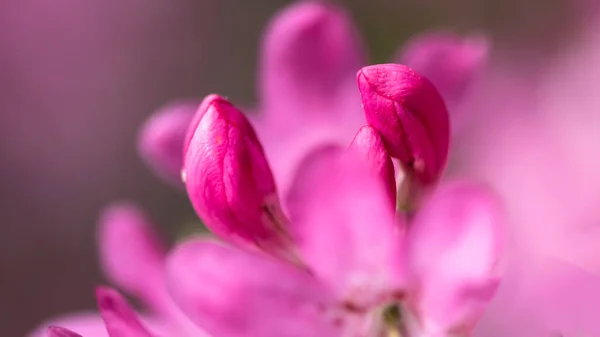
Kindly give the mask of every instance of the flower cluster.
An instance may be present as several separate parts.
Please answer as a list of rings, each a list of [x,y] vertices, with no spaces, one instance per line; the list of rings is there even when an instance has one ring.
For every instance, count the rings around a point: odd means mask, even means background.
[[[192,205],[209,230],[219,238],[193,237],[179,244],[168,256],[149,227],[149,221],[134,205],[111,206],[100,223],[102,262],[109,277],[124,290],[139,297],[154,315],[138,317],[119,293],[106,287],[96,290],[100,312],[109,337],[189,336],[198,337],[299,337],[303,336],[378,337],[420,337],[469,336],[499,285],[502,242],[500,209],[494,196],[483,188],[467,181],[439,182],[447,162],[450,138],[450,123],[446,102],[434,83],[407,66],[393,63],[363,67],[348,19],[344,12],[327,4],[308,2],[291,6],[268,28],[261,84],[263,99],[260,116],[250,119],[222,96],[209,95],[195,109],[183,104],[166,110],[150,121],[140,139],[142,153],[156,171],[171,181],[181,175]],[[79,336],[94,337],[104,334],[97,321],[86,325],[80,318],[55,325],[42,332],[53,337]],[[480,62],[480,56],[468,59],[462,71],[450,72],[456,81],[446,80],[454,101]],[[438,44],[428,41],[413,48],[437,49],[450,54],[466,52],[459,42],[454,50],[446,39]],[[428,69],[440,70],[443,57],[434,52]],[[357,72],[358,90],[349,86],[348,75]],[[426,64],[427,55],[418,59]]]
[[[349,149],[331,147],[313,153],[305,159],[282,206],[268,162],[256,132],[243,114],[223,97],[211,95],[202,102],[184,144],[185,184],[193,206],[210,230],[223,240],[193,238],[179,245],[167,260],[167,284],[174,301],[200,327],[212,336],[468,336],[486,304],[491,298],[499,282],[497,266],[501,245],[497,204],[489,194],[470,183],[457,182],[439,186],[410,218],[396,210],[390,190],[396,188],[392,158],[400,160],[399,168],[424,185],[436,181],[443,168],[448,148],[448,119],[443,101],[430,82],[405,66],[388,64],[362,68],[358,77],[366,114],[372,123],[359,130]],[[109,290],[99,289],[98,294],[101,311],[111,336],[150,336],[117,295]],[[434,137],[431,129],[445,131],[446,139]],[[53,334],[65,332],[52,327]],[[135,276],[124,276],[128,280],[135,280]],[[142,283],[131,288],[144,288]],[[136,280],[146,284],[152,280]]]

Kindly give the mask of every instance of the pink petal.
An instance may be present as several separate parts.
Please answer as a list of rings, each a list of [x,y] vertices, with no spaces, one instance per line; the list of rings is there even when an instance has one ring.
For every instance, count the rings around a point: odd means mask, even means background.
[[[153,337],[140,322],[137,316],[123,297],[116,291],[109,288],[99,287],[96,292],[99,310],[110,337]]]
[[[143,211],[133,204],[124,202],[114,204],[104,210],[99,222],[99,236],[100,258],[104,271],[108,278],[121,288],[140,297],[153,308],[159,310],[164,306],[163,300],[165,291],[163,281],[163,267],[165,255],[165,249],[160,239],[152,228],[152,224]]]
[[[395,172],[393,163],[385,147],[382,139],[377,130],[372,127],[367,125],[362,127],[355,136],[350,146],[353,149],[359,152],[366,160],[367,164],[380,179],[385,187],[390,201],[391,207],[396,208],[396,189]]]
[[[50,337],[82,337],[82,336],[74,332],[64,328],[56,326],[49,326],[47,330],[47,336]]]
[[[326,312],[330,299],[325,288],[307,273],[292,266],[266,256],[242,251],[213,241],[196,239],[184,243],[177,247],[170,258],[168,264],[170,289],[176,301],[186,313],[212,336],[242,337],[294,337],[317,336],[337,336],[337,330],[328,320]]]
[[[407,65],[429,79],[435,85],[449,105],[458,104],[465,96],[469,88],[482,70],[487,60],[490,47],[490,43],[484,36],[474,35],[464,37],[456,35],[450,32],[440,31],[436,31],[418,35],[404,45],[397,58],[398,63]]]
[[[74,331],[84,337],[109,337],[105,323],[97,312],[91,312],[89,313],[79,313],[51,319],[42,324],[33,332],[27,335],[29,337],[47,337],[48,326],[57,326]],[[158,337],[172,337],[180,335],[178,328],[171,325],[163,320],[156,317],[142,317],[143,324],[147,327]],[[206,337],[197,327],[193,333],[188,335],[198,337]]]
[[[403,165],[420,181],[426,185],[436,181],[445,167],[449,148],[449,122],[448,113],[444,102],[437,90],[428,80],[407,67],[399,64],[385,64],[364,67],[357,74],[358,82],[366,118],[370,125],[379,131],[391,156],[399,159]]]
[[[48,326],[59,326],[72,331],[75,331],[82,336],[87,337],[109,337],[103,321],[97,313],[78,313],[62,317],[53,318],[43,323],[33,332],[27,335],[29,337],[44,337],[48,336]]]
[[[154,171],[160,176],[176,186],[183,187],[181,180],[181,172],[183,165],[182,149],[186,132],[198,107],[199,103],[188,103],[176,103],[165,106],[153,114],[146,122],[142,128],[139,136],[138,147],[141,156]]]
[[[500,280],[498,264],[503,246],[499,205],[496,199],[485,190],[473,184],[462,182],[454,182],[440,187],[425,204],[409,227],[407,239],[408,259],[416,293],[412,303],[419,315],[426,330],[443,332],[463,326],[469,328],[474,324],[494,295]]]
[[[403,227],[395,224],[393,209],[389,208],[389,200],[382,182],[373,173],[355,152],[329,149],[315,153],[303,163],[290,193],[288,204],[295,237],[302,256],[317,276],[329,284],[336,292],[341,301],[360,307],[378,304],[387,296],[397,291],[402,282],[402,255],[400,251]]]
[[[572,264],[551,258],[538,258],[534,261],[518,261],[519,265],[511,269],[503,281],[496,296],[475,330],[475,337],[496,337],[517,336],[540,337],[557,336],[559,332],[566,337],[575,336],[600,336],[600,323],[597,316],[600,311],[600,278]]]
[[[349,114],[359,118],[347,118],[327,123],[321,123],[312,119],[308,119],[297,123],[289,130],[283,129],[280,123],[254,123],[268,158],[281,197],[288,193],[298,167],[307,156],[323,147],[335,146],[340,147],[347,147],[358,129],[365,124],[364,116],[360,115],[360,102],[358,101],[354,109],[344,110]],[[358,95],[353,91],[353,95],[359,100]]]
[[[257,248],[284,259],[295,260],[290,251],[290,238],[286,231],[287,219],[282,212],[273,176],[261,145],[252,127],[242,113],[224,99],[217,96],[211,96],[207,98],[211,103],[206,103],[207,109],[190,141],[185,160],[186,186],[192,204],[209,229],[225,240],[249,248]]]
[[[180,334],[190,334],[198,337],[206,335],[188,319],[173,302],[166,290],[164,276],[165,250],[159,237],[154,231],[148,218],[137,206],[129,203],[119,203],[108,207],[104,212],[99,225],[99,235],[100,257],[104,271],[108,278],[122,289],[138,297],[157,315],[165,322],[144,321],[152,328],[163,329],[167,328]],[[168,327],[163,326],[170,323]]]
[[[281,125],[294,125],[295,117],[304,114],[312,114],[314,118],[319,118],[318,114],[322,113],[326,116],[337,111],[323,107],[333,107],[339,94],[345,95],[356,71],[363,63],[362,50],[358,35],[348,14],[341,8],[332,4],[313,1],[304,1],[289,6],[277,14],[266,30],[263,42],[260,69],[260,96],[262,103],[262,111],[268,113],[270,118],[279,121]]]

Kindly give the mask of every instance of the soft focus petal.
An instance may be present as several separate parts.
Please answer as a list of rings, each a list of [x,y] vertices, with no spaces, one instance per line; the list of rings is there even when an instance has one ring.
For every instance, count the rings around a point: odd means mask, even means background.
[[[446,164],[449,147],[449,118],[445,103],[435,87],[428,80],[407,67],[399,64],[384,64],[364,67],[357,74],[358,82],[366,117],[369,124],[379,131],[391,156],[399,159],[405,168],[420,181],[425,184],[434,183],[441,174]]]
[[[168,263],[170,289],[175,299],[186,313],[213,337],[276,337],[337,336],[337,330],[328,320],[327,306],[330,302],[326,289],[307,273],[267,256],[254,253],[249,253],[209,240],[194,239],[181,244],[173,253]]]
[[[290,255],[290,240],[286,231],[287,220],[281,209],[273,176],[261,145],[254,130],[242,113],[224,99],[217,96],[209,96],[210,103],[203,103],[208,107],[191,139],[185,158],[186,186],[192,204],[209,229],[229,242],[247,247],[256,247],[284,259],[293,259]]]
[[[140,133],[138,143],[138,149],[142,157],[147,163],[159,176],[176,185],[183,187],[181,180],[181,172],[183,165],[182,149],[186,132],[198,107],[199,103],[178,103],[167,105],[153,114],[146,122],[143,126]]]
[[[497,200],[484,189],[470,183],[455,182],[440,187],[425,204],[409,227],[407,239],[409,268],[413,279],[416,294],[411,303],[420,318],[425,330],[432,332],[443,332],[456,329],[471,328],[494,295],[500,281],[499,268],[499,261],[504,243],[501,228],[500,208]]]
[[[351,149],[358,151],[366,160],[367,164],[380,179],[385,187],[392,206],[395,210],[396,204],[396,185],[394,167],[393,163],[385,147],[380,135],[377,130],[372,127],[367,125],[362,127],[355,136],[350,145]]]
[[[393,210],[389,205],[389,200],[382,183],[366,165],[364,161],[353,151],[328,149],[315,153],[305,161],[298,173],[288,201],[294,234],[302,256],[317,276],[323,279],[337,292],[338,298],[355,307],[361,307],[378,303],[386,296],[395,291],[402,281],[402,256],[400,251],[403,227],[395,224]]]
[[[495,337],[518,336],[538,337],[559,336],[572,337],[583,336],[600,336],[600,322],[597,317],[600,310],[600,278],[572,264],[553,258],[538,258],[534,261],[520,262],[518,266],[512,268],[503,280],[497,295],[475,330],[475,337]]]
[[[146,306],[150,308],[155,315],[159,315],[165,322],[146,321],[147,326],[153,328],[158,325],[170,324],[171,326],[162,328],[180,332],[178,334],[188,334],[198,337],[206,335],[188,319],[173,302],[167,292],[164,278],[165,260],[165,250],[161,241],[144,212],[135,205],[128,203],[116,203],[104,210],[99,225],[99,240],[101,264],[107,277],[122,289],[140,298]]]
[[[332,4],[314,1],[301,1],[282,10],[266,29],[262,50],[260,70],[260,98],[262,102],[261,110],[269,115],[268,117],[287,125],[294,125],[295,118],[303,114],[313,114],[312,118],[327,117],[317,115],[321,113],[327,115],[335,113],[334,109],[325,109],[336,104],[337,95],[348,90],[348,86],[353,80],[354,73],[363,63],[363,57],[358,35],[348,14],[342,9]]]
[[[353,108],[345,110],[356,118],[352,117],[326,123],[320,123],[313,120],[308,120],[296,123],[292,129],[284,130],[279,123],[253,123],[256,127],[273,172],[280,196],[284,197],[288,193],[293,182],[295,172],[307,156],[323,147],[337,146],[346,147],[351,141],[357,130],[366,123],[364,117],[360,112],[360,98],[353,87],[352,95],[358,100]]]
[[[405,44],[397,58],[398,63],[405,64],[429,79],[436,87],[449,105],[454,105],[460,102],[465,96],[470,86],[480,73],[487,60],[490,47],[490,43],[484,36],[474,35],[462,37],[450,32],[439,31],[418,35]]]
[[[160,309],[163,305],[164,290],[162,279],[165,250],[160,239],[153,230],[151,223],[144,212],[132,203],[116,203],[105,209],[99,221],[99,236],[100,258],[104,271],[108,278],[122,289],[141,298],[154,309]]]
[[[38,329],[28,335],[30,337],[44,337],[48,336],[48,326],[59,326],[76,332],[82,336],[87,337],[109,337],[104,323],[97,313],[79,313],[67,316],[51,319],[40,325]]]
[[[281,195],[286,195],[293,180],[293,173],[306,155],[323,145],[330,144],[347,146],[358,128],[365,124],[364,115],[360,113],[360,96],[356,94],[355,73],[364,63],[362,46],[349,14],[331,2],[309,1],[299,1],[280,12],[266,30],[263,42],[259,76],[260,104],[257,115],[252,116],[252,122],[257,130],[268,156]]]
[[[142,324],[134,312],[124,298],[114,289],[99,287],[96,292],[98,304],[101,316],[104,321],[110,337],[153,337]]]
[[[64,328],[55,326],[49,326],[47,330],[47,336],[50,337],[82,337],[82,336],[74,332]]]

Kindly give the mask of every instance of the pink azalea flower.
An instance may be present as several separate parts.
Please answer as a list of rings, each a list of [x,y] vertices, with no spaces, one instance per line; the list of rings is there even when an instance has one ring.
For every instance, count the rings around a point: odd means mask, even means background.
[[[281,12],[267,29],[261,65],[259,115],[252,121],[261,137],[261,143],[247,120],[235,111],[223,122],[209,109],[216,96],[206,100],[193,117],[192,106],[181,105],[161,111],[149,121],[140,134],[140,153],[157,174],[174,183],[185,161],[184,179],[196,210],[215,232],[241,248],[204,241],[193,241],[177,249],[169,263],[171,293],[197,326],[184,317],[165,290],[163,253],[139,212],[131,207],[118,208],[116,217],[109,212],[108,218],[122,225],[103,225],[101,245],[103,263],[109,277],[121,288],[140,298],[152,313],[143,320],[151,331],[176,336],[204,336],[203,328],[213,335],[275,336],[359,334],[406,329],[411,336],[444,336],[451,331],[463,333],[469,332],[498,283],[493,262],[498,256],[497,213],[488,195],[467,184],[452,185],[438,193],[409,226],[394,215],[389,190],[396,184],[389,172],[386,138],[370,137],[381,132],[380,128],[371,129],[366,149],[359,132],[352,147],[362,152],[362,159],[333,155],[335,145],[347,146],[357,130],[365,123],[355,85],[355,72],[363,63],[356,32],[344,11],[330,4],[307,2],[294,5]],[[106,331],[98,316],[88,315],[51,321],[88,336],[106,336]],[[141,337],[148,332],[140,325],[112,325],[107,322],[109,336]],[[426,181],[435,181],[445,165],[447,144],[433,148],[438,157]],[[459,261],[476,249],[482,252],[475,268],[462,268]],[[263,313],[276,312],[300,315],[297,320],[278,321]],[[222,177],[224,185],[203,185],[204,177]],[[443,220],[434,215],[452,208],[460,209]],[[382,311],[394,317],[390,327],[382,322]],[[458,267],[456,272],[438,267],[447,263]],[[220,122],[220,126],[211,130],[202,124]],[[247,265],[257,267],[249,272],[237,275]],[[437,232],[430,244],[424,233]],[[50,334],[68,333],[62,329],[52,328]],[[206,144],[213,146],[209,152],[198,152]],[[231,137],[234,141],[223,145],[221,137]],[[267,206],[258,215],[253,206]],[[279,194],[286,197],[285,206],[279,203]],[[120,313],[121,321],[133,315]],[[404,156],[389,152],[402,162]],[[394,305],[389,313],[385,308],[390,302]],[[279,277],[289,282],[273,282]],[[90,330],[76,329],[79,324]],[[439,249],[427,253],[436,244]],[[395,317],[398,308],[403,316]],[[343,247],[341,260],[337,254]],[[475,242],[481,235],[483,243]]]
[[[430,195],[415,216],[407,221],[390,206],[389,186],[395,186],[394,175],[380,174],[387,150],[373,134],[379,134],[376,129],[360,129],[348,151],[334,148],[313,152],[303,160],[285,201],[288,218],[279,203],[271,202],[277,193],[268,161],[255,132],[242,113],[222,98],[212,95],[205,100],[191,123],[192,130],[184,142],[185,183],[193,205],[214,232],[240,248],[206,239],[191,239],[177,247],[167,261],[165,286],[163,263],[164,254],[140,212],[128,205],[111,208],[103,217],[101,227],[102,260],[108,275],[125,290],[141,298],[157,315],[144,319],[144,326],[117,292],[100,288],[98,294],[100,311],[110,337],[146,337],[154,335],[202,336],[205,329],[213,337],[369,336],[444,337],[469,335],[498,287],[500,277],[498,267],[502,244],[499,211],[495,198],[477,186],[464,182],[447,183]],[[73,334],[63,329],[51,328],[49,334]],[[99,323],[92,337],[102,333]],[[182,317],[179,310],[183,311],[195,324]]]

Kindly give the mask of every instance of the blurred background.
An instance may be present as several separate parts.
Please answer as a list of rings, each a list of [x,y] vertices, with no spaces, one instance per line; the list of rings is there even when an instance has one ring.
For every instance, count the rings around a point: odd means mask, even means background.
[[[1,0],[0,5],[0,327],[3,336],[22,336],[46,318],[57,314],[96,307],[91,288],[103,280],[97,263],[95,233],[96,218],[102,207],[114,200],[131,199],[140,203],[154,218],[165,236],[173,240],[195,216],[184,194],[157,179],[142,162],[136,151],[138,128],[153,111],[172,99],[202,97],[213,92],[224,94],[237,103],[248,106],[254,104],[257,55],[262,31],[271,16],[290,1],[276,0]],[[418,0],[341,0],[350,10],[370,49],[372,63],[384,62],[413,34],[433,28],[449,28],[459,33],[486,32],[495,39],[491,64],[509,73],[544,74],[546,64],[571,49],[592,18],[586,3],[564,0],[456,0],[450,1]]]

